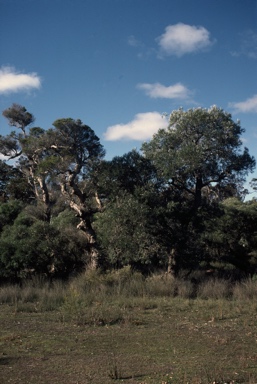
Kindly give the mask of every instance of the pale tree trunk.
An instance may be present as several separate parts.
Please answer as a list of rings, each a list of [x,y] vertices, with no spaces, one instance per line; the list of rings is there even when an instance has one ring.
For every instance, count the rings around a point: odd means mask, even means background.
[[[45,208],[45,213],[47,221],[50,221],[51,212],[50,201],[49,192],[44,177],[40,176],[41,177],[37,177],[37,180],[41,189],[42,196],[42,200],[44,204]]]
[[[89,262],[87,266],[89,268],[93,270],[97,269],[98,267],[99,252],[97,248],[96,241],[95,237],[96,239],[95,233],[91,225],[91,222],[80,217],[80,222],[77,226],[78,229],[82,230],[86,238],[87,242],[87,248],[89,255]]]
[[[176,260],[177,252],[176,247],[173,247],[168,257],[168,263],[167,272],[170,276],[175,277],[176,269]]]
[[[80,220],[79,224],[77,226],[78,229],[82,231],[87,241],[87,248],[89,260],[87,267],[91,269],[97,269],[98,267],[99,253],[96,242],[96,235],[94,230],[91,224],[91,213],[87,212],[87,209],[85,208],[85,204],[77,203],[70,199],[70,206],[73,211],[75,211],[77,216]],[[66,195],[63,188],[62,187],[62,192]]]
[[[33,187],[37,200],[42,202],[44,205],[44,210],[45,216],[47,221],[50,221],[51,210],[49,193],[47,185],[45,181],[45,177],[41,175],[42,176],[36,176],[34,172],[32,165],[29,169],[29,175],[32,181],[32,183],[28,183]],[[38,186],[39,184],[40,190],[39,192]]]

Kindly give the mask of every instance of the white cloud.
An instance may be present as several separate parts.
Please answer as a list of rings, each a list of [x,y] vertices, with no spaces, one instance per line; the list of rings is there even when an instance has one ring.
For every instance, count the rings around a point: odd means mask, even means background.
[[[205,28],[201,26],[193,26],[181,23],[176,24],[167,26],[164,34],[160,36],[157,40],[160,46],[162,52],[168,55],[175,55],[179,57],[185,54],[190,53],[197,51],[202,50],[212,45],[212,41],[210,39],[210,32]]]
[[[2,67],[0,70],[0,94],[10,93],[23,91],[27,91],[33,88],[39,89],[41,85],[41,80],[39,76],[35,73],[31,73],[27,74],[19,73],[12,67]]]
[[[150,84],[148,83],[141,83],[137,85],[137,88],[142,89],[146,94],[152,98],[157,98],[178,99],[188,99],[191,93],[187,87],[180,83],[177,83],[173,85],[167,86],[167,87],[159,83]]]
[[[247,99],[247,100],[240,102],[233,102],[229,103],[229,107],[231,107],[237,112],[241,112],[245,113],[250,112],[257,113],[257,94],[252,97]]]
[[[132,140],[145,140],[149,139],[161,128],[166,128],[168,124],[167,120],[163,118],[161,114],[157,112],[149,112],[145,113],[139,113],[135,115],[134,119],[126,124],[119,124],[112,126],[108,127],[106,132],[104,136],[106,140],[110,141],[125,140],[123,139]]]

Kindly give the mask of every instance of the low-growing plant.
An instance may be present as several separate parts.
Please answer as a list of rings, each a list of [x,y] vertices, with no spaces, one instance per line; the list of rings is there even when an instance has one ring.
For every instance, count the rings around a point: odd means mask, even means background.
[[[62,305],[64,303],[66,291],[67,289],[65,285],[61,282],[57,282],[59,281],[53,283],[50,287],[46,285],[46,288],[41,290],[40,298],[38,304],[38,310],[42,312],[58,310]]]
[[[252,279],[248,279],[242,282],[238,283],[236,283],[233,287],[233,298],[236,300],[256,300],[257,298],[257,281]]]
[[[14,304],[21,299],[21,295],[22,293],[19,285],[7,285],[5,286],[1,286],[0,289],[0,304]]]
[[[176,293],[176,285],[177,287],[176,281],[172,275],[166,273],[162,274],[164,273],[160,274],[154,274],[148,277],[145,282],[145,289],[148,296],[153,297],[174,297]]]
[[[112,352],[113,353],[108,354],[108,366],[109,364],[108,371],[108,375],[110,379],[114,380],[118,380],[122,379],[122,373],[121,362],[119,358],[116,354]]]
[[[247,384],[256,383],[256,353],[253,338],[256,332],[256,302],[255,297],[256,281],[248,280],[236,283],[220,279],[203,280],[196,291],[197,284],[183,277],[175,278],[159,274],[144,277],[137,273],[122,270],[103,273],[92,271],[74,278],[65,284],[58,282],[37,284],[35,281],[18,286],[0,287],[1,307],[0,315],[1,325],[0,343],[3,353],[0,362],[0,381],[4,383],[7,376],[14,380],[21,370],[25,382],[30,382],[32,375],[42,371],[42,382],[48,382],[54,363],[56,382],[63,382],[63,372],[59,372],[59,368],[68,373],[74,382],[91,382],[96,384],[127,381],[128,383],[161,384],[182,383],[187,384]],[[24,362],[30,360],[32,369],[26,371]],[[34,288],[35,296],[31,293]],[[8,367],[12,365],[12,372]]]
[[[190,281],[186,280],[178,279],[176,281],[176,292],[177,296],[183,299],[191,299],[195,297],[195,288],[194,284]]]
[[[211,278],[201,283],[200,283],[197,289],[197,297],[203,299],[225,299],[231,297],[231,286],[230,282],[223,279],[213,279]]]

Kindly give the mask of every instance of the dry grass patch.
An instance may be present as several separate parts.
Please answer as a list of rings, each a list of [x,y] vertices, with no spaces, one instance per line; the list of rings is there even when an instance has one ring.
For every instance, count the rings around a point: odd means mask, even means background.
[[[66,285],[37,286],[39,296],[36,301],[26,286],[24,291],[18,287],[0,288],[0,295],[2,302],[0,309],[0,383],[46,384],[50,383],[83,384],[91,383],[96,384],[126,383],[131,384],[211,384],[216,383],[250,384],[257,383],[257,307],[254,294],[256,285],[248,282],[231,290],[231,285],[223,282],[211,281],[209,286],[203,285],[199,288],[199,296],[192,299],[192,285],[181,280],[167,282],[160,276],[145,279],[136,275],[132,276],[130,271],[123,271],[104,276],[98,275],[81,276]],[[9,295],[7,301],[3,300],[5,292]],[[129,286],[133,290],[129,297]],[[211,292],[217,288],[216,296]],[[17,300],[20,306],[17,311]]]

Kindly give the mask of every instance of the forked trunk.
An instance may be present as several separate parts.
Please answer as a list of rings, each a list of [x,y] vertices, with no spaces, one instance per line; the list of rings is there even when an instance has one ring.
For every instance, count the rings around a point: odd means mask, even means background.
[[[82,230],[87,240],[87,250],[89,258],[89,263],[88,261],[87,268],[95,270],[98,266],[99,252],[97,248],[96,241],[96,237],[95,232],[92,227],[91,224],[90,220],[87,218],[80,217],[80,222],[77,226],[78,229]]]
[[[87,241],[87,250],[89,257],[88,267],[92,269],[96,269],[98,266],[99,250],[98,252],[96,241],[96,235],[94,229],[92,228],[91,221],[91,214],[87,212],[81,204],[78,204],[73,201],[70,202],[70,207],[75,211],[80,220],[79,224],[77,226],[78,229],[83,231]]]

